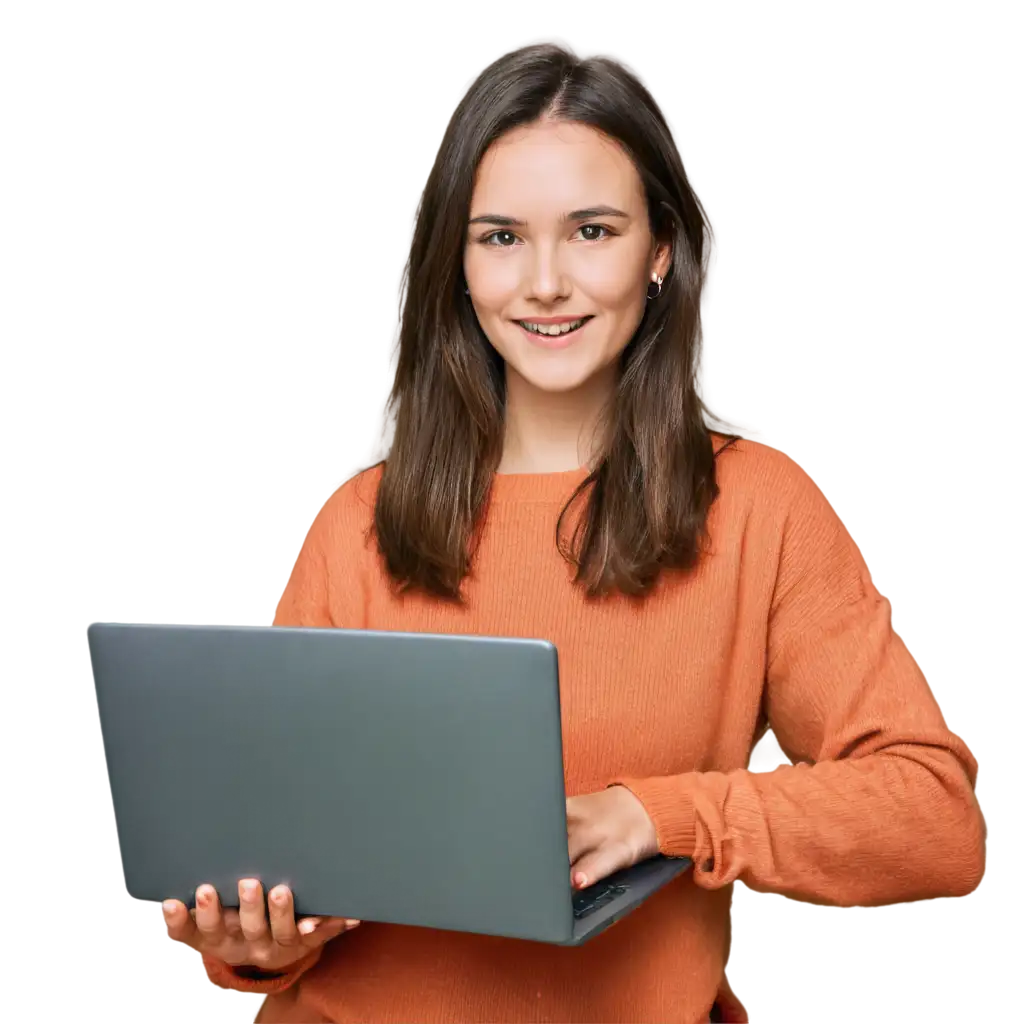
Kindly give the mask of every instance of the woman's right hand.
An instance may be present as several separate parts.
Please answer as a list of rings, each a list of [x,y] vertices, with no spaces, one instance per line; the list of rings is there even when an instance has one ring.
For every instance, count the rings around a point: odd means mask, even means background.
[[[242,879],[238,885],[240,909],[222,909],[216,890],[209,883],[199,886],[196,893],[196,909],[191,911],[179,900],[165,900],[163,910],[169,936],[234,967],[251,966],[269,973],[287,971],[293,964],[330,939],[357,926],[360,921],[336,917],[295,919],[292,893],[286,885],[277,886],[271,891],[269,901],[269,923],[265,911],[262,885],[254,879]]]

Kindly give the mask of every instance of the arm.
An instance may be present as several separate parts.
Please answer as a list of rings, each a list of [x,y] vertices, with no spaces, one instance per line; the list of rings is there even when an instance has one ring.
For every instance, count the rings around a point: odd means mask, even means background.
[[[789,463],[785,520],[768,632],[764,710],[782,748],[793,763],[763,774],[746,771],[689,773],[678,776],[617,780],[641,800],[656,828],[662,854],[693,857],[695,884],[712,890],[738,879],[756,891],[779,893],[806,902],[842,906],[868,906],[967,894],[977,887],[984,872],[986,825],[974,793],[978,765],[963,741],[948,730],[923,674],[891,626],[889,602],[878,594],[857,548],[819,490],[794,464]]]
[[[307,534],[276,612],[273,625],[289,627],[355,628],[363,624],[362,586],[359,581],[359,568],[354,556],[345,550],[344,540],[349,537],[361,539],[362,526],[338,500],[341,495],[336,494],[319,513]],[[217,958],[204,955],[203,962],[210,980],[223,988],[267,994],[280,993],[294,985],[299,978],[318,963],[324,947],[320,945],[285,971],[269,972],[254,966],[232,966]],[[340,574],[344,585],[335,589],[334,580]]]

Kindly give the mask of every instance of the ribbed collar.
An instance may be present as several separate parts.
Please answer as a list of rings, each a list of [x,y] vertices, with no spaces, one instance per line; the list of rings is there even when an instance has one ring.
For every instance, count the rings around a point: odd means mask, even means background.
[[[494,503],[507,504],[538,502],[565,502],[571,497],[574,491],[587,477],[589,471],[585,466],[572,470],[548,473],[495,474],[492,481],[491,499]]]

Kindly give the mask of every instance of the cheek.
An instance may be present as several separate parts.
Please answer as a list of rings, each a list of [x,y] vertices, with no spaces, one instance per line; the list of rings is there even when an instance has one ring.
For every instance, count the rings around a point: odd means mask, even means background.
[[[481,254],[471,250],[464,258],[464,273],[479,315],[498,314],[514,299],[521,286],[522,269],[514,258],[508,258],[513,254]]]
[[[575,280],[577,285],[598,309],[605,312],[632,315],[644,302],[644,284],[641,259],[630,253],[623,252],[605,259],[592,259],[580,262],[575,269]]]
[[[587,286],[587,294],[599,311],[617,319],[633,319],[645,305],[641,289],[634,282],[627,288],[621,279],[612,278],[606,280],[590,282]]]

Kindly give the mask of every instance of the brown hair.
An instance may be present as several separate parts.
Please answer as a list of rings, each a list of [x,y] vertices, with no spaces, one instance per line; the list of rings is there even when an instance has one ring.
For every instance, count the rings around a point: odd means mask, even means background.
[[[606,57],[580,60],[562,47],[535,44],[509,53],[487,67],[469,89],[448,124],[418,208],[411,249],[402,282],[403,300],[396,373],[387,408],[395,430],[377,495],[373,529],[388,572],[400,589],[414,588],[458,601],[503,445],[505,389],[503,363],[484,335],[466,293],[462,262],[476,168],[488,147],[508,130],[546,118],[588,125],[619,142],[633,159],[645,190],[652,234],[672,243],[672,262],[658,299],[649,303],[639,327],[623,353],[618,387],[606,416],[606,440],[596,465],[558,518],[557,538],[560,551],[577,566],[576,579],[592,597],[615,590],[635,596],[649,592],[663,568],[690,569],[698,560],[711,504],[717,495],[711,435],[696,384],[701,338],[700,303],[711,231],[702,206],[691,188],[667,123],[650,93],[628,69]],[[568,541],[563,535],[564,516],[586,494],[588,503]]]

